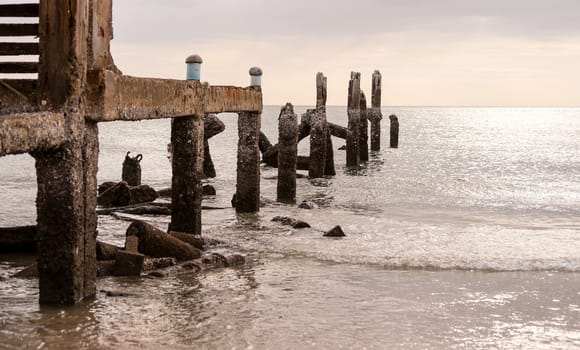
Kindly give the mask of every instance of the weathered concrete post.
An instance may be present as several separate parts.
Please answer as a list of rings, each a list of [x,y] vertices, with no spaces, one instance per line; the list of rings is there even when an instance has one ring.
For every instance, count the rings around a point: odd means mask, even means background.
[[[360,161],[365,162],[369,160],[368,134],[367,104],[365,94],[361,90],[360,99],[360,110],[361,116],[360,120],[359,143]]]
[[[278,143],[279,147],[278,152],[278,172],[277,195],[277,201],[287,203],[294,203],[296,196],[296,177],[297,155],[298,133],[297,115],[294,112],[292,104],[288,103],[281,109],[279,117],[279,138]]]
[[[246,213],[259,211],[260,186],[260,154],[259,145],[261,118],[261,113],[257,112],[240,112],[238,120],[238,132],[239,136],[237,162],[237,179],[235,199],[233,203],[238,213]],[[262,70],[257,67],[252,67],[249,72],[251,77],[251,86],[257,89],[261,89],[261,82]]]
[[[201,181],[203,174],[204,128],[204,115],[193,115],[172,119],[171,130],[171,141],[173,149],[172,164],[172,205],[170,230],[199,235],[201,234],[201,210],[202,190]],[[202,61],[200,55],[191,55],[186,59],[187,67],[187,80],[200,80],[199,72]]]
[[[309,174],[309,178],[322,178],[325,174],[325,169],[327,154],[327,141],[329,133],[326,117],[325,108],[321,107],[316,109],[311,115],[310,120],[310,155]]]
[[[75,0],[59,2],[45,0],[40,2],[39,13],[40,58],[38,87],[39,99],[49,108],[66,112],[65,123],[67,141],[56,149],[35,152],[38,188],[37,199],[37,208],[39,295],[40,302],[46,304],[74,304],[85,298],[94,296],[96,292],[96,179],[98,152],[98,130],[95,123],[85,122],[82,98],[86,76],[89,51],[87,39],[91,32],[89,28],[89,0]],[[108,26],[103,25],[104,31],[110,30]],[[77,64],[64,64],[72,62]]]
[[[209,139],[225,130],[225,124],[214,114],[206,114],[204,117],[204,152],[203,171],[203,175],[208,178],[216,178],[216,173],[215,168],[212,160],[211,155],[209,143]]]
[[[129,186],[141,186],[141,171],[140,162],[143,158],[142,154],[139,154],[135,157],[129,157],[130,152],[127,152],[125,159],[122,166],[122,181],[126,181]]]
[[[360,163],[359,137],[360,133],[360,120],[361,116],[360,109],[360,73],[356,72],[351,72],[351,78],[349,82],[348,111],[348,122],[346,144],[347,166],[358,166]]]
[[[398,148],[399,132],[399,124],[398,119],[396,115],[391,115],[389,116],[390,122],[390,147],[393,148]]]
[[[215,178],[217,175],[213,161],[211,157],[209,142],[206,138],[204,141],[204,150],[203,171],[203,176],[207,178]]]
[[[375,71],[372,76],[372,107],[368,114],[368,118],[371,122],[371,150],[376,151],[380,150],[380,137],[381,139],[380,121],[382,120],[381,103],[381,74],[379,71]]]
[[[334,152],[331,132],[329,127],[328,129],[327,140],[326,157],[326,161],[325,165],[324,174],[328,176],[335,176],[336,174],[334,159]]]
[[[318,72],[316,78],[316,88],[317,93],[316,108],[324,107],[325,108],[326,107],[327,93],[327,78],[322,74],[324,73]]]
[[[327,90],[327,78],[322,74],[324,73],[318,72],[316,78],[317,96],[316,105],[317,109],[323,109],[325,116],[324,118],[326,119],[326,112]],[[330,129],[326,139],[326,150],[324,170],[324,175],[331,176],[336,175],[334,163],[334,153],[331,136]]]

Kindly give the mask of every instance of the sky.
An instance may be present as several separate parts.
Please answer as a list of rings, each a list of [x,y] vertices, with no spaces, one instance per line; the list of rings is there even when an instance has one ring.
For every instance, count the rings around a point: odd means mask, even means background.
[[[350,71],[362,73],[361,89],[370,97],[372,71],[379,70],[382,75],[382,105],[387,106],[487,106],[580,107],[580,0],[359,0],[355,1],[307,0],[278,1],[274,0],[115,0],[113,9],[114,37],[111,48],[116,64],[125,75],[185,79],[185,57],[196,52],[203,58],[201,78],[213,85],[249,86],[248,68],[258,65],[264,71],[262,87],[265,105],[282,105],[288,102],[298,105],[314,105],[316,100],[315,79],[317,72],[322,72],[328,77],[328,105],[346,105]]]

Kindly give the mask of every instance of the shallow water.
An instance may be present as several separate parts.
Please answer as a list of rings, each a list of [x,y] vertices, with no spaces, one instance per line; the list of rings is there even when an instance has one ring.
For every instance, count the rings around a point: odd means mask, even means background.
[[[209,272],[196,277],[179,277],[162,280],[115,278],[100,279],[99,290],[126,290],[130,297],[108,297],[101,292],[96,300],[67,310],[39,309],[35,281],[5,279],[26,263],[11,257],[0,257],[0,338],[6,348],[146,347],[201,348],[394,348],[410,349],[443,348],[561,349],[580,348],[580,157],[580,109],[389,108],[384,110],[382,151],[370,155],[372,159],[359,170],[346,169],[344,152],[335,151],[338,176],[324,180],[298,179],[298,201],[311,200],[319,205],[313,211],[275,203],[276,169],[262,168],[261,192],[264,205],[256,215],[236,215],[228,204],[235,189],[236,115],[221,114],[227,130],[209,141],[218,176],[210,181],[219,191],[216,197],[205,200],[205,204],[226,209],[203,212],[204,234],[227,242],[219,250],[241,252],[250,258],[247,267]],[[100,124],[99,182],[119,180],[125,152],[143,153],[143,181],[157,188],[168,187],[172,181],[165,147],[169,139],[169,121]],[[34,224],[35,166],[29,156],[0,158],[0,226]],[[99,239],[121,244],[128,222],[105,216],[99,216]],[[388,149],[388,118],[389,113],[397,113],[401,126],[399,150]],[[275,144],[278,107],[265,107],[262,128]],[[285,215],[308,221],[314,229],[295,230],[270,221],[275,215]],[[341,225],[348,236],[342,240],[324,239],[321,234],[335,225]],[[328,107],[329,120],[346,125],[345,107]],[[168,217],[139,217],[166,229]],[[309,152],[305,141],[299,146],[302,154]],[[333,137],[335,149],[345,142]]]

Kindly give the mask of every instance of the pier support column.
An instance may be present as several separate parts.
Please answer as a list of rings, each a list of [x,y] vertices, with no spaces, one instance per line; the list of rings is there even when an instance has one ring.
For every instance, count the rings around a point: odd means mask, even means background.
[[[172,205],[170,230],[198,235],[201,235],[201,212],[202,190],[201,182],[203,175],[204,149],[204,115],[192,115],[172,119],[171,130],[171,141],[173,153],[172,158]],[[187,71],[186,76],[187,80],[200,80],[201,65],[203,61],[199,55],[193,54],[186,58]]]
[[[360,110],[360,73],[356,72],[351,72],[351,78],[349,82],[348,107],[348,123],[346,139],[346,159],[347,166],[359,166],[360,162],[360,151],[359,147],[360,131],[360,117],[361,119]]]
[[[321,107],[311,114],[310,121],[310,155],[309,174],[309,178],[322,178],[325,174],[325,169],[327,153],[327,140],[329,133],[326,118],[325,107]]]
[[[250,213],[259,211],[260,195],[260,146],[261,112],[241,112],[238,118],[238,136],[239,134],[237,161],[237,178],[235,199],[233,202],[237,213]],[[251,87],[255,89],[261,89],[261,79],[263,72],[259,67],[252,67],[249,71],[251,82]]]
[[[365,93],[361,91],[360,98],[360,120],[359,141],[359,145],[360,161],[365,162],[369,160],[368,132],[367,106]]]
[[[297,115],[294,112],[292,104],[288,103],[281,109],[278,123],[279,135],[278,146],[279,144],[278,155],[278,172],[277,195],[277,201],[287,203],[294,203],[296,198],[296,175],[297,155],[298,133]]]
[[[372,98],[371,105],[372,107],[370,111],[368,111],[368,118],[371,123],[371,150],[376,151],[380,150],[380,142],[381,136],[380,121],[382,120],[381,103],[381,74],[379,71],[375,71],[372,76]]]
[[[390,122],[390,147],[393,148],[398,148],[399,134],[399,124],[398,119],[396,115],[391,115],[389,116]]]
[[[328,176],[335,176],[336,174],[334,159],[334,152],[331,133],[330,128],[328,130],[326,148],[326,161],[324,170],[324,174]]]
[[[96,200],[98,148],[98,133],[96,124],[88,123],[84,133],[80,131],[77,138],[72,139],[56,150],[35,153],[38,189],[37,200],[38,261],[40,298],[42,304],[68,305],[77,303],[85,298],[94,296],[96,292]],[[84,123],[82,115],[69,115],[69,119],[75,118],[79,123]]]
[[[238,133],[239,135],[237,161],[237,179],[235,201],[236,212],[240,213],[259,212],[260,184],[260,161],[259,138],[261,119],[261,114],[252,112],[241,112],[238,118]]]
[[[327,95],[327,78],[322,74],[324,73],[318,72],[316,78],[317,93],[316,108],[324,107],[325,108],[326,107]]]
[[[201,180],[203,175],[204,133],[204,121],[203,116],[193,116],[173,118],[171,128],[171,142],[173,146],[172,169],[172,192],[171,231],[184,232],[199,235],[201,234],[201,212],[202,190]]]
[[[212,160],[211,155],[209,143],[209,139],[225,130],[225,124],[214,114],[206,114],[204,117],[204,154],[203,171],[204,177],[209,178],[216,178],[216,173],[215,168]]]
[[[96,294],[96,176],[98,156],[98,130],[95,123],[85,122],[84,99],[87,69],[101,66],[105,60],[97,62],[96,55],[99,51],[95,47],[100,43],[107,44],[106,34],[100,38],[94,38],[89,27],[91,11],[104,10],[108,2],[103,2],[103,8],[94,9],[89,0],[73,0],[62,2],[44,0],[39,3],[39,43],[40,49],[38,83],[38,96],[43,108],[65,112],[65,130],[67,141],[55,150],[33,152],[36,163],[38,190],[37,195],[37,208],[39,299],[41,304],[64,305],[73,304]]]

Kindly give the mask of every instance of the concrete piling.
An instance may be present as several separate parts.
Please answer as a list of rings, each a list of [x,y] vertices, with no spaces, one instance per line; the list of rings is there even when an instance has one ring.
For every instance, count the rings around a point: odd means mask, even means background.
[[[208,139],[204,140],[204,148],[203,169],[203,176],[207,178],[215,178],[217,175],[213,161],[211,157],[210,147],[209,144]]]
[[[173,150],[172,163],[172,193],[171,230],[201,235],[201,210],[202,190],[201,181],[203,174],[204,130],[204,115],[191,115],[172,119],[171,130],[171,141]],[[198,55],[191,55],[186,59],[188,80],[200,80],[199,72],[202,59]]]
[[[259,145],[261,122],[261,112],[240,112],[238,119],[238,134],[237,175],[236,192],[233,203],[238,213],[259,212],[260,186],[260,149]],[[261,77],[263,73],[259,67],[252,67],[249,71],[251,78],[251,87],[257,89],[261,89]]]
[[[346,144],[346,153],[347,158],[346,162],[348,167],[359,166],[360,162],[360,149],[359,145],[360,133],[360,120],[361,116],[360,109],[360,98],[361,94],[360,89],[360,73],[356,72],[351,72],[351,78],[349,82],[348,107],[348,122]]]
[[[367,112],[369,121],[371,122],[371,150],[376,151],[380,150],[380,138],[381,140],[380,121],[382,120],[381,103],[381,74],[379,71],[375,71],[372,76],[372,94],[371,109]]]
[[[203,116],[193,116],[174,118],[171,125],[171,142],[173,146],[172,169],[172,193],[171,230],[195,234],[201,234],[201,211],[202,191],[201,180],[203,176],[203,154],[204,150],[203,131]]]
[[[211,155],[209,143],[209,139],[225,130],[225,124],[214,114],[205,114],[204,119],[204,148],[203,169],[203,173],[204,177],[209,178],[216,178],[216,173],[215,168],[212,160]]]
[[[318,72],[316,78],[316,87],[317,95],[316,104],[316,108],[324,107],[326,106],[327,94],[327,78],[322,74],[324,73]]]
[[[260,171],[259,166],[260,162],[259,137],[261,114],[250,112],[241,112],[238,118],[238,133],[239,135],[237,161],[237,176],[236,191],[234,205],[237,213],[246,213],[259,211],[260,181]]]
[[[96,291],[96,190],[96,180],[98,149],[98,133],[95,125],[86,129],[85,139],[72,140],[56,150],[35,153],[38,186],[37,201],[38,261],[40,296],[40,302],[59,305],[74,304],[87,297],[94,295]],[[82,114],[68,116],[84,123]]]
[[[329,127],[327,138],[327,141],[326,146],[327,144],[326,153],[326,161],[324,170],[324,174],[327,176],[335,176],[336,174],[334,159],[334,152],[332,140],[332,134]]]
[[[322,178],[325,174],[325,169],[327,153],[327,141],[329,133],[328,127],[326,119],[326,115],[324,107],[320,107],[310,116],[310,155],[309,174],[309,178]]]
[[[278,171],[277,196],[277,201],[285,203],[294,203],[296,198],[296,177],[297,155],[298,131],[297,116],[294,112],[292,104],[288,103],[281,109],[279,117],[278,130],[279,128]]]
[[[393,148],[398,148],[399,134],[399,124],[398,119],[396,115],[391,115],[389,116],[390,122],[390,147]]]
[[[359,141],[359,145],[360,161],[365,162],[369,160],[368,132],[367,106],[366,98],[365,94],[361,91],[360,98],[360,113],[361,115],[360,120]]]
[[[326,145],[324,171],[324,175],[328,176],[332,176],[336,175],[334,163],[334,153],[329,125],[327,121],[326,114],[327,88],[327,77],[324,76],[323,73],[319,72],[316,77],[316,87],[317,95],[316,104],[317,110],[324,112],[324,120],[326,120],[326,127],[328,130],[326,138]]]
[[[39,292],[39,303],[54,305],[73,304],[96,295],[96,201],[98,149],[98,124],[85,120],[84,90],[87,66],[76,62],[89,62],[93,68],[99,66],[88,53],[88,38],[92,33],[87,24],[91,13],[83,11],[88,3],[83,0],[75,0],[65,2],[44,1],[39,8],[39,44],[40,50],[38,84],[39,100],[49,108],[63,113],[65,141],[49,149],[29,149],[35,158],[38,188],[37,197],[37,212]],[[100,45],[106,34],[94,40]],[[108,28],[103,24],[101,31],[106,32]]]

